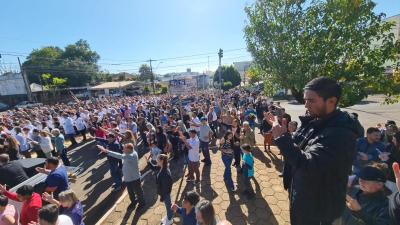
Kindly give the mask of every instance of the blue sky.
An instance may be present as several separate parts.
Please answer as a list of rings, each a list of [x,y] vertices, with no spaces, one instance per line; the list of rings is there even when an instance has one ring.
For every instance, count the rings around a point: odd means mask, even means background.
[[[16,56],[8,56],[4,53],[20,54],[23,59],[33,49],[51,45],[63,47],[82,38],[89,42],[92,49],[98,52],[101,57],[100,64],[102,68],[114,72],[124,71],[136,72],[142,61],[149,59],[162,59],[153,63],[156,73],[163,74],[168,72],[183,71],[187,68],[201,72],[209,69],[214,70],[218,63],[217,50],[221,48],[225,49],[223,64],[252,59],[246,49],[243,33],[246,17],[244,10],[245,5],[250,3],[254,0],[105,0],[3,0],[0,9],[0,54],[3,53],[2,61],[2,67],[14,69],[18,68]],[[400,14],[400,0],[377,0],[376,12],[384,12],[389,16]]]

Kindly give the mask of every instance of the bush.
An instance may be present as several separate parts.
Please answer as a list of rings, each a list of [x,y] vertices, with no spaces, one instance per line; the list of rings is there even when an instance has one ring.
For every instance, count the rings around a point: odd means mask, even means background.
[[[161,89],[161,94],[165,94],[168,93],[168,88],[166,86],[162,86]]]

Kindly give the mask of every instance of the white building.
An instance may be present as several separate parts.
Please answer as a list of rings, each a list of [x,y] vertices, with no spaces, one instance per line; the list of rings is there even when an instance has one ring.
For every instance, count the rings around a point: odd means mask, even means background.
[[[240,73],[242,81],[243,82],[247,83],[248,78],[245,76],[246,72],[250,67],[252,63],[252,61],[243,61],[239,62],[233,62],[233,64],[236,70]]]
[[[212,82],[209,75],[205,73],[193,72],[190,68],[185,71],[187,72],[177,73],[168,73],[161,77],[161,81],[165,82],[169,82],[171,80],[177,80],[184,79],[188,81],[189,83],[189,80],[193,80],[193,86],[194,84],[197,89],[207,89],[211,83]]]

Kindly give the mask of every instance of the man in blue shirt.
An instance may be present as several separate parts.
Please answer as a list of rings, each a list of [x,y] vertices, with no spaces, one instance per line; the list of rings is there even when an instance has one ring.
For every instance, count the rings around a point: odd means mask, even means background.
[[[358,139],[356,147],[357,149],[357,155],[353,165],[353,172],[354,174],[359,175],[361,169],[369,163],[372,162],[376,162],[380,161],[379,156],[384,150],[385,148],[384,144],[380,141],[380,133],[379,129],[374,127],[371,127],[367,129],[367,137]]]
[[[64,166],[60,165],[59,164],[59,159],[56,157],[52,157],[47,159],[46,160],[45,168],[36,167],[37,172],[46,174],[48,175],[44,183],[45,183],[45,187],[44,192],[53,193],[54,197],[54,198],[58,199],[58,197],[59,193],[69,189],[68,177],[66,168]]]

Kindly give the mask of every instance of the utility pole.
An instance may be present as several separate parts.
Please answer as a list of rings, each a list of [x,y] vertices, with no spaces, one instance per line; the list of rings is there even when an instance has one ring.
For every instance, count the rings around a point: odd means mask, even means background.
[[[28,101],[32,101],[32,95],[31,91],[27,77],[26,72],[23,68],[20,61],[19,57],[17,57],[20,69],[22,75],[26,90],[27,93]]]
[[[221,60],[223,56],[223,50],[221,49],[220,48],[218,53],[219,59],[219,66],[218,70],[219,80],[219,85],[220,93],[222,93],[222,89],[221,76],[221,71],[222,73],[221,68]]]
[[[154,61],[156,60],[152,60],[150,57],[149,61],[151,74],[152,85],[153,89],[153,94],[155,94],[155,79],[152,68],[152,61]]]

